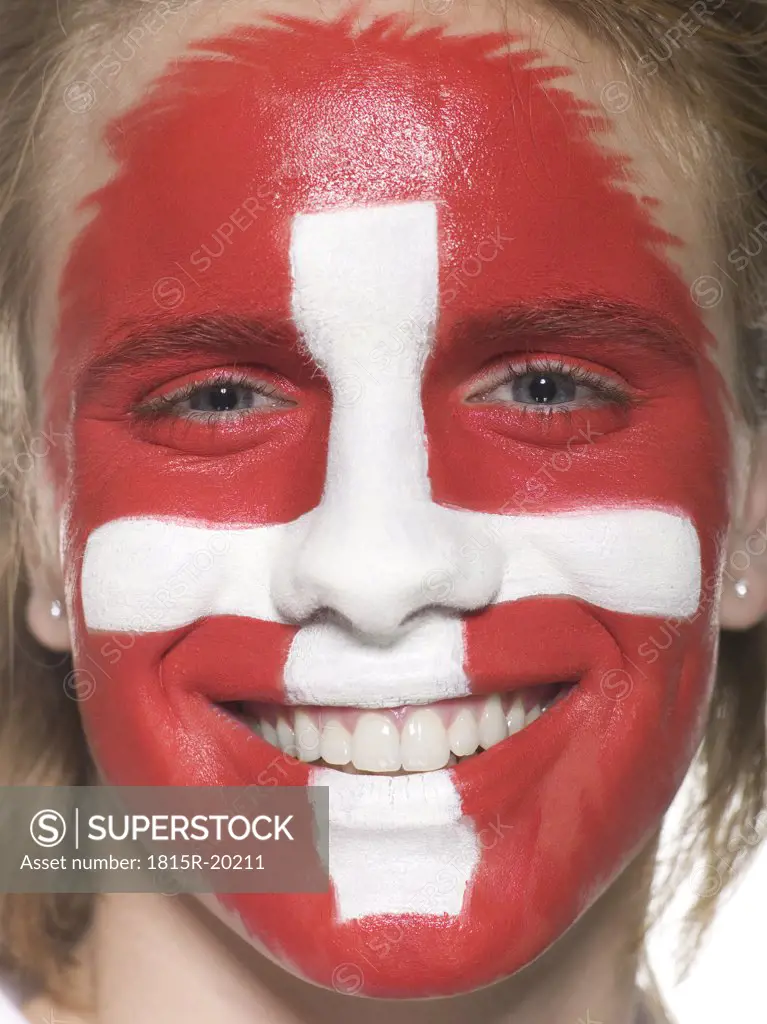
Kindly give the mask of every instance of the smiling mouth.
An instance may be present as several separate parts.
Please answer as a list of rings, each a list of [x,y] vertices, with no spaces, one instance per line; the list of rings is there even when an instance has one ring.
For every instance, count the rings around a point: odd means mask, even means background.
[[[281,706],[249,702],[230,702],[222,707],[251,731],[279,750],[301,761],[354,774],[408,774],[441,770],[475,756],[528,727],[569,693],[575,684],[559,683],[522,688],[506,693],[452,699],[424,705],[372,710],[349,707]]]

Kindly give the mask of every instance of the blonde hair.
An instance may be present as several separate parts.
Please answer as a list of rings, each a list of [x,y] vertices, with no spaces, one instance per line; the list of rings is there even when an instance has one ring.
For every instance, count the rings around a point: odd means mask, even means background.
[[[0,469],[0,693],[2,701],[0,744],[0,784],[82,784],[90,778],[91,766],[76,704],[69,657],[56,657],[37,643],[24,624],[28,582],[21,556],[22,533],[36,518],[31,466],[45,453],[46,438],[34,435],[36,382],[31,356],[41,234],[41,176],[34,144],[56,101],[86,102],[64,77],[75,56],[106,42],[143,9],[139,0],[0,0]],[[767,38],[763,3],[745,0],[629,0],[548,0],[548,7],[612,49],[620,61],[622,93],[643,102],[664,94],[689,125],[689,138],[699,140],[700,157],[717,169],[718,201],[713,215],[727,253],[767,227]],[[744,633],[722,635],[717,677],[702,747],[705,793],[687,856],[717,872],[722,884],[703,889],[690,919],[690,941],[694,946],[710,922],[723,889],[755,849],[767,780],[766,695],[767,689],[767,628],[764,623]],[[88,925],[91,897],[8,895],[0,898],[0,953],[4,965],[35,985],[51,988]],[[741,269],[732,297],[739,334],[740,399],[746,420],[754,427],[764,421],[763,389],[755,387],[767,363],[760,321],[765,311],[767,264],[760,245]],[[176,0],[161,7],[184,7],[190,0]]]

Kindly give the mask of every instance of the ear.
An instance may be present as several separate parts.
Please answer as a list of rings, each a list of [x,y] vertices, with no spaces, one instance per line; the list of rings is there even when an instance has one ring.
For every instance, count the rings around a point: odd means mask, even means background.
[[[64,586],[57,544],[52,538],[56,536],[55,519],[49,515],[44,517],[49,528],[43,532],[31,521],[25,524],[22,534],[22,546],[29,589],[26,610],[26,621],[28,629],[39,643],[56,652],[71,651],[71,639],[64,595]]]
[[[767,435],[760,431],[753,441],[745,494],[742,501],[739,521],[733,523],[728,540],[720,612],[720,624],[723,629],[738,630],[749,629],[767,616]]]
[[[62,598],[54,596],[55,592],[45,583],[33,581],[27,604],[26,613],[26,621],[29,630],[39,643],[53,651],[64,652],[71,650],[71,640],[65,603]]]

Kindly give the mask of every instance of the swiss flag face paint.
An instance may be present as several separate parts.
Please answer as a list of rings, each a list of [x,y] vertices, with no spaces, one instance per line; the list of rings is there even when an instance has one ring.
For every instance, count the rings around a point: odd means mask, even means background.
[[[594,140],[610,126],[566,90],[566,74],[499,37],[448,37],[380,21],[356,36],[349,21],[326,24],[283,19],[276,28],[247,30],[204,44],[160,81],[146,102],[111,127],[107,142],[119,166],[113,181],[87,201],[94,215],[78,240],[64,275],[56,367],[49,384],[50,417],[72,433],[68,462],[57,464],[77,664],[98,682],[82,711],[96,760],[113,784],[326,784],[331,788],[331,886],[329,894],[226,897],[256,942],[291,969],[329,987],[340,965],[359,965],[365,995],[416,997],[467,991],[514,973],[547,948],[598,897],[657,825],[692,756],[705,712],[715,656],[713,621],[724,527],[728,450],[722,388],[687,288],[667,261],[678,243],[655,226],[652,205],[627,189],[627,165]],[[230,701],[389,709],[547,684],[569,684],[566,696],[520,732],[450,769],[396,777],[348,774],[282,755],[220,706]],[[238,417],[171,416],[167,402],[185,386],[219,382],[223,373],[263,383],[280,398]],[[554,374],[601,398],[541,411],[504,383],[511,366],[519,378]]]

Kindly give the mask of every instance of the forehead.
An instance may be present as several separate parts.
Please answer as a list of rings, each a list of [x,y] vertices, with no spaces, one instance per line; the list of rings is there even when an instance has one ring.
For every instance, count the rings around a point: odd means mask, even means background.
[[[116,115],[92,127],[91,142],[108,174],[93,169],[78,178],[60,252],[58,340],[67,362],[142,320],[207,313],[225,307],[261,317],[285,318],[291,224],[297,215],[358,205],[429,201],[438,207],[442,321],[516,304],[532,305],[553,298],[595,296],[648,306],[689,331],[697,320],[685,282],[710,254],[684,244],[706,236],[698,212],[669,177],[630,117],[610,121],[599,103],[600,82],[611,74],[589,50],[588,75],[576,74],[577,64],[556,46],[537,47],[522,23],[509,33],[426,30],[380,18],[361,31],[347,17],[331,23],[284,17],[264,25],[240,24],[164,59],[162,73]]]

